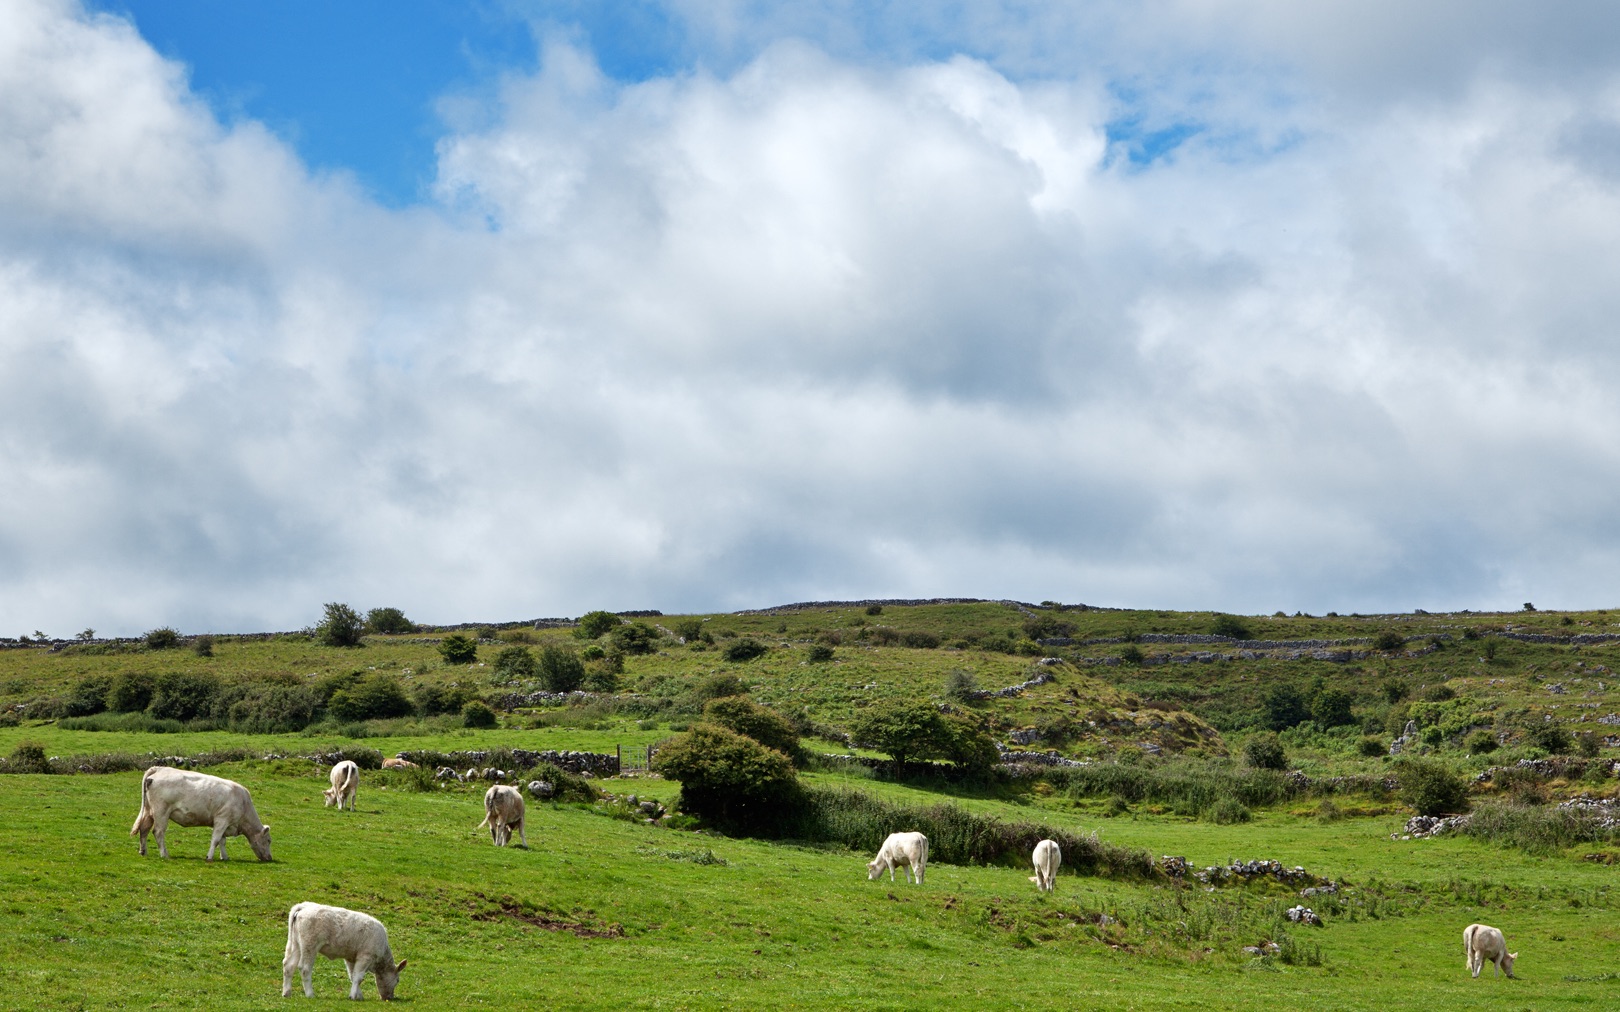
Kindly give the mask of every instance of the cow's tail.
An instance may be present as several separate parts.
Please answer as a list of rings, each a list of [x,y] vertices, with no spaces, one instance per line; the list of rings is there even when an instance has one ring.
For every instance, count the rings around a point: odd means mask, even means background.
[[[486,794],[485,801],[486,816],[483,821],[476,828],[480,829],[490,825],[495,816],[495,802],[494,797]]]
[[[154,824],[149,801],[149,789],[152,772],[150,767],[143,775],[142,781],[141,804],[135,821],[130,831],[130,836],[136,836],[145,831],[149,831]]]

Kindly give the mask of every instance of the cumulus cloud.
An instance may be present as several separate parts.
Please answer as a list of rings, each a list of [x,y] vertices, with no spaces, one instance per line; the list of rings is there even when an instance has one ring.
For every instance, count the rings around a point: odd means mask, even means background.
[[[817,29],[816,6],[671,8],[693,32],[691,69],[628,83],[606,77],[576,34],[546,35],[537,74],[510,77],[488,105],[449,104],[433,203],[396,211],[375,206],[342,176],[315,176],[258,124],[222,124],[127,24],[59,0],[29,0],[0,13],[0,467],[0,613],[21,630],[296,627],[334,599],[445,621],[578,613],[591,607],[728,608],[835,595],[978,595],[1237,610],[1601,604],[1617,549],[1615,407],[1601,379],[1614,364],[1617,297],[1606,276],[1620,231],[1620,80],[1602,52],[1545,31],[1534,45],[1493,7],[1443,84],[1376,85],[1380,31],[1419,47],[1451,9],[1437,4],[1404,33],[1374,11],[1327,56],[1335,5],[1313,20],[1251,4],[1165,2],[1154,26],[1122,7],[970,6],[955,20],[859,27],[855,39]],[[1551,73],[1561,46],[1582,71]],[[1052,41],[1085,37],[1066,64]]]

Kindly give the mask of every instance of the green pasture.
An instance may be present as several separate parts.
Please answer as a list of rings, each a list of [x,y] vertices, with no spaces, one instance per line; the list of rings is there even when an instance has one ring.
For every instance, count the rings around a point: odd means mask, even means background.
[[[1534,858],[1461,840],[1389,841],[1397,817],[1377,816],[1326,823],[1285,811],[1265,812],[1247,826],[1214,826],[1160,815],[1099,819],[1051,799],[983,796],[963,802],[984,811],[1100,831],[1105,839],[1209,862],[1271,856],[1347,882],[1346,904],[1320,930],[1277,926],[1275,913],[1298,899],[1278,885],[1210,891],[1061,876],[1055,897],[1037,897],[1023,868],[931,866],[923,887],[865,880],[866,853],[720,837],[614,819],[585,806],[531,804],[527,850],[491,847],[474,786],[417,794],[389,775],[366,774],[354,814],[321,807],[322,772],[300,761],[246,762],[213,770],[248,785],[274,837],[275,862],[260,865],[238,838],[228,863],[205,864],[206,830],[171,828],[171,859],[140,858],[128,830],[138,806],[138,774],[0,777],[0,991],[14,1008],[278,1008],[286,908],[306,898],[370,911],[388,924],[397,956],[409,958],[399,998],[418,1007],[680,1008],[1210,1008],[1301,1007],[1330,1009],[1613,1008],[1620,1003],[1612,870],[1565,856]],[[1463,970],[1460,930],[1475,919],[1502,927],[1520,955],[1517,980],[1470,979]],[[1239,950],[1285,931],[1307,959],[1293,964],[1248,958]],[[321,961],[316,983],[319,1005],[345,1000],[341,963]],[[669,797],[674,785],[653,780],[604,780],[609,791]],[[849,782],[900,801],[938,801],[931,792],[855,779]]]

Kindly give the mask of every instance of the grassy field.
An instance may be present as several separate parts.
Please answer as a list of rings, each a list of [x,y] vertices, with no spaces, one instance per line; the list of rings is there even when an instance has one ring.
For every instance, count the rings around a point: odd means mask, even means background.
[[[389,925],[397,956],[410,958],[399,997],[423,1007],[701,1008],[760,1007],[873,1009],[1014,1007],[1245,1008],[1290,1001],[1314,1008],[1433,1008],[1485,1002],[1517,1008],[1612,1008],[1620,998],[1620,980],[1611,978],[1617,932],[1608,870],[1567,860],[1509,856],[1461,840],[1391,843],[1391,819],[1358,820],[1353,831],[1278,814],[1247,827],[1210,827],[1160,819],[1113,820],[1100,827],[1106,838],[1207,858],[1277,856],[1385,896],[1375,912],[1329,916],[1327,927],[1293,932],[1320,951],[1320,966],[1258,963],[1239,950],[1275,930],[1262,912],[1292,900],[1260,885],[1208,893],[1062,876],[1054,898],[1036,896],[1024,870],[933,865],[922,888],[866,882],[863,855],[819,848],[719,838],[610,819],[583,806],[531,806],[528,850],[494,848],[475,828],[482,814],[476,789],[424,794],[383,788],[369,775],[353,815],[321,808],[321,780],[300,763],[244,763],[218,770],[248,785],[275,838],[275,862],[260,865],[238,840],[230,863],[205,864],[206,831],[174,829],[169,861],[139,857],[127,832],[139,799],[136,774],[69,777],[13,776],[0,779],[0,879],[8,930],[0,935],[0,977],[9,1007],[259,1008],[278,1001],[285,910],[304,898],[369,910]],[[1461,966],[1460,929],[1474,919],[1501,924],[1521,954],[1517,981],[1469,979]],[[335,1003],[344,993],[341,963],[320,963],[316,999]],[[1097,927],[1099,912],[1122,923]]]

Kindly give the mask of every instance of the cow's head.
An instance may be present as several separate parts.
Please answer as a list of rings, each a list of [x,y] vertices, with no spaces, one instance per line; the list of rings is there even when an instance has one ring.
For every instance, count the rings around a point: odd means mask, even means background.
[[[323,794],[325,801],[325,807],[332,807],[338,800],[338,789],[334,787],[323,790]]]
[[[267,862],[271,860],[271,840],[270,829],[269,825],[262,825],[256,833],[250,832],[244,834],[255,854],[261,862]]]
[[[1518,954],[1516,953],[1506,953],[1502,963],[1503,969],[1508,977],[1513,978],[1513,966]]]
[[[407,965],[408,960],[400,960],[396,965],[375,968],[375,976],[380,998],[385,1001],[393,999],[400,973]]]
[[[878,859],[868,863],[869,875],[869,881],[874,880],[880,877],[884,869]]]

